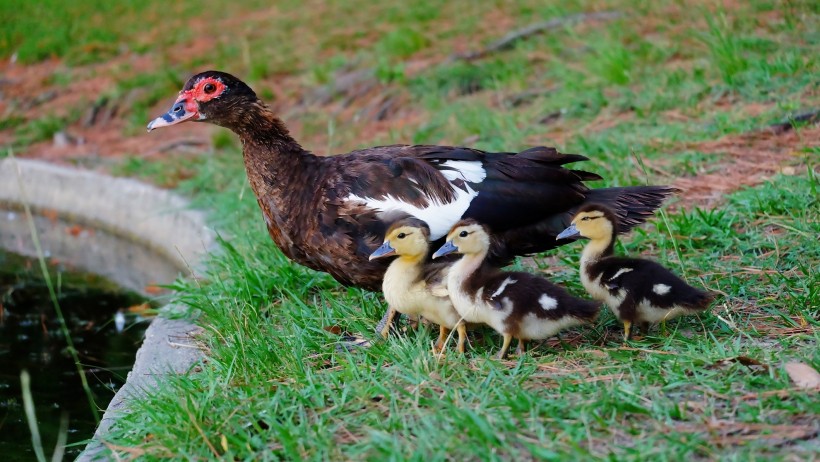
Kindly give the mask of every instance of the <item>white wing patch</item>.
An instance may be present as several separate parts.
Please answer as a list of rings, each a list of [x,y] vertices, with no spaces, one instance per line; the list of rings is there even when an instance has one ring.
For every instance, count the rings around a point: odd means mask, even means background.
[[[508,285],[516,284],[517,280],[510,278],[512,277],[507,277],[502,283],[494,293],[492,294],[490,298],[493,299],[497,296],[501,294]]]
[[[652,291],[658,295],[664,295],[669,293],[671,289],[672,288],[668,285],[664,284],[654,284]]]
[[[556,299],[548,296],[548,295],[543,293],[539,299],[539,303],[544,310],[547,311],[552,310],[556,308],[558,304]]]
[[[609,281],[612,281],[619,277],[620,275],[633,271],[633,268],[620,268],[610,279],[609,277]]]
[[[486,172],[483,167],[481,162],[477,161],[459,161],[449,160],[442,163],[441,166],[449,168],[441,170],[440,171],[450,182],[460,177],[463,180],[474,183],[481,183],[486,177]]]
[[[453,188],[455,199],[448,203],[443,203],[437,198],[431,196],[424,191],[424,185],[417,185],[418,189],[425,195],[430,205],[426,207],[420,207],[403,201],[393,196],[389,195],[381,199],[361,197],[351,193],[345,200],[362,203],[367,207],[377,211],[380,216],[400,212],[406,213],[414,217],[425,221],[430,228],[430,240],[436,240],[444,236],[456,222],[460,220],[478,193],[467,184],[463,188],[457,187]],[[458,179],[473,183],[479,183],[486,178],[486,173],[481,163],[477,161],[447,161],[440,164],[451,169],[440,171],[445,178],[451,182]]]

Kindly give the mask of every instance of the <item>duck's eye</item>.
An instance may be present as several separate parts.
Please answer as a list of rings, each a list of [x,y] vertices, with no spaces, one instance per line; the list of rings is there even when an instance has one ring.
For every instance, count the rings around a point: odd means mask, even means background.
[[[397,236],[398,239],[403,239],[408,235],[405,233],[399,233]]]
[[[461,231],[463,232],[459,233],[459,237],[463,238],[467,237],[469,233],[466,231]]]
[[[591,218],[587,216],[583,217],[582,216],[581,221],[587,221]]]
[[[211,94],[215,92],[216,90],[216,86],[212,83],[206,83],[204,87],[203,86],[203,91],[207,94]]]

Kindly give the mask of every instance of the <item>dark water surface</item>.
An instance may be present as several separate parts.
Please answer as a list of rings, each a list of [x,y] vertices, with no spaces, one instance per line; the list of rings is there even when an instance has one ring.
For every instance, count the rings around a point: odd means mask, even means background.
[[[31,385],[38,423],[46,455],[49,460],[59,433],[61,415],[66,414],[68,418],[68,444],[84,441],[91,437],[96,427],[77,369],[70,355],[37,261],[0,250],[0,458],[4,461],[35,460],[29,431],[23,410],[19,371],[27,369],[31,377]],[[142,297],[94,274],[71,270],[53,262],[49,268],[62,310],[89,383],[94,393],[95,405],[102,413],[130,370],[148,323],[138,313],[144,301]],[[80,453],[84,444],[66,448],[66,459],[71,460]],[[115,318],[125,322],[120,332],[116,325]]]

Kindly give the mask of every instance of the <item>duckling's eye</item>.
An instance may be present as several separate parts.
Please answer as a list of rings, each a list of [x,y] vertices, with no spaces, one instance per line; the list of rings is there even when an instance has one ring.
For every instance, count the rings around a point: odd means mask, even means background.
[[[204,87],[203,86],[203,91],[207,94],[211,94],[215,92],[216,90],[216,86],[212,83],[206,83]]]
[[[587,221],[591,218],[587,216],[583,217],[582,216],[581,221]]]
[[[466,231],[462,231],[459,235],[459,237],[463,238],[467,237],[469,233]]]
[[[397,236],[398,239],[403,239],[408,235],[405,233],[399,233]]]

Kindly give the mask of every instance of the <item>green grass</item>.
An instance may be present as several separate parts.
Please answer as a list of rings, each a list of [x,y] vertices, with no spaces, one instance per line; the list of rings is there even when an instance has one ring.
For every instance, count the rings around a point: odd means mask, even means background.
[[[380,341],[371,331],[386,307],[378,295],[340,287],[327,276],[290,264],[269,242],[253,196],[243,181],[237,149],[220,133],[217,154],[198,165],[180,187],[214,210],[215,226],[229,236],[205,281],[179,283],[178,292],[203,327],[208,362],[198,374],[170,378],[117,426],[111,441],[148,459],[189,458],[336,460],[546,459],[677,460],[683,458],[739,460],[810,459],[820,448],[814,422],[820,408],[812,393],[794,389],[782,365],[794,360],[820,368],[818,349],[820,299],[817,150],[803,140],[789,162],[798,168],[794,176],[777,175],[765,184],[733,193],[714,209],[688,208],[660,217],[622,241],[618,251],[654,257],[696,284],[720,294],[710,313],[672,322],[625,346],[617,320],[607,310],[594,327],[570,331],[516,360],[501,363],[490,358],[501,342],[495,334],[475,334],[467,356],[449,354],[440,361],[428,352],[433,333],[425,329]],[[374,64],[380,84],[410,96],[412,110],[425,114],[419,123],[369,141],[356,140],[365,124],[315,110],[298,115],[303,137],[332,136],[334,143],[352,147],[382,142],[459,143],[468,138],[478,148],[511,150],[561,137],[560,148],[590,156],[586,167],[607,177],[595,187],[672,181],[639,166],[660,167],[674,177],[718,169],[732,157],[699,149],[696,144],[760,129],[820,103],[811,85],[818,68],[816,38],[806,29],[817,13],[799,2],[784,23],[768,23],[764,36],[749,18],[765,9],[761,5],[713,16],[705,9],[683,10],[681,21],[700,22],[706,27],[659,25],[653,37],[644,37],[635,21],[621,20],[587,29],[532,38],[504,54],[477,61],[434,64],[407,76],[403,60],[430,53],[449,35],[434,27],[409,35],[405,16],[390,8],[377,13],[395,26],[378,36],[372,49],[343,50],[326,41],[323,50],[337,50],[331,59],[307,65],[306,54],[289,67],[311,85],[329,83],[338,69]],[[582,296],[577,270],[580,247],[576,244],[534,261],[555,280]],[[546,11],[522,1],[516,13],[522,23],[584,9],[578,4]],[[374,344],[369,350],[344,350],[336,330],[369,335]],[[448,32],[454,36],[480,23],[478,11],[461,18]],[[504,97],[535,89],[535,96],[512,108],[502,105]],[[422,5],[412,21],[435,22],[443,18]],[[156,169],[160,179],[183,161],[163,161]],[[551,125],[537,122],[551,112],[561,114]],[[328,37],[349,34],[342,28],[329,27]],[[750,358],[765,366],[745,366],[736,358]],[[135,163],[131,171],[146,171],[150,164]],[[551,59],[532,58],[547,49]]]
[[[386,307],[378,294],[340,287],[329,277],[289,263],[269,241],[254,197],[246,182],[236,137],[223,131],[213,132],[213,152],[200,156],[126,159],[115,171],[178,189],[212,212],[212,223],[226,238],[205,280],[177,282],[178,295],[205,331],[201,338],[209,359],[198,373],[168,379],[117,426],[109,441],[147,459],[224,459],[399,460],[568,458],[626,460],[699,458],[732,460],[811,459],[820,448],[815,421],[820,409],[814,394],[794,389],[782,365],[799,360],[820,369],[818,316],[820,311],[818,153],[808,126],[776,162],[796,168],[794,176],[775,175],[762,185],[734,192],[712,208],[678,208],[623,239],[618,251],[650,256],[721,296],[709,314],[673,322],[624,347],[616,320],[607,310],[594,327],[571,331],[519,359],[502,363],[489,359],[501,342],[494,334],[473,335],[470,353],[437,360],[427,352],[434,335],[426,329],[381,341],[370,333]],[[172,100],[186,76],[205,67],[222,68],[243,77],[282,112],[305,147],[324,153],[393,142],[470,144],[479,148],[508,151],[544,143],[591,157],[582,166],[607,178],[592,187],[673,182],[678,177],[718,171],[738,159],[703,144],[751,132],[820,106],[816,78],[820,70],[817,7],[811,2],[751,2],[718,9],[710,2],[695,7],[673,0],[647,3],[572,1],[554,5],[534,0],[512,2],[319,2],[280,2],[275,5],[247,0],[231,11],[221,11],[217,2],[204,2],[200,12],[184,6],[158,20],[155,1],[108,7],[131,15],[90,14],[88,29],[46,20],[39,24],[0,1],[0,13],[18,20],[0,35],[0,56],[16,51],[25,63],[56,55],[74,64],[117,55],[118,43],[160,56],[161,69],[119,69],[116,88],[104,96],[128,101],[125,135],[141,132],[155,105]],[[342,105],[343,95],[328,105],[285,107],[316,86],[332,83],[339,72],[372,68],[381,89],[403,97],[400,114],[375,131],[366,116],[367,96]],[[573,26],[530,38],[505,51],[471,62],[445,60],[454,52],[479,49],[513,28],[560,16],[594,10],[622,11],[620,19]],[[534,260],[554,280],[582,296],[577,271],[579,244]],[[34,122],[6,116],[0,126],[30,140],[46,139],[72,120],[46,115]],[[216,42],[205,52],[178,57],[165,49],[191,43],[199,30],[179,25],[193,17],[209,23]],[[338,330],[372,336],[372,349],[341,350]],[[53,15],[82,16],[88,7],[55,6]],[[161,49],[151,41],[147,23],[167,33]],[[748,368],[732,358],[749,357],[768,366]],[[504,102],[519,94],[531,94],[515,105]],[[55,84],[71,81],[61,73]]]
[[[794,360],[820,367],[817,349],[820,274],[811,262],[820,261],[817,178],[804,174],[733,194],[723,210],[682,212],[639,232],[624,246],[629,253],[647,252],[674,268],[684,267],[690,280],[724,294],[710,313],[676,322],[622,349],[618,324],[608,312],[595,327],[564,334],[566,344],[552,342],[524,358],[502,363],[488,358],[500,346],[497,336],[473,337],[473,347],[466,357],[450,354],[440,362],[427,351],[433,335],[428,329],[380,341],[369,333],[385,307],[377,295],[357,290],[342,290],[328,277],[289,264],[272,245],[259,246],[266,238],[259,222],[250,196],[226,210],[244,225],[227,227],[237,235],[214,261],[206,284],[182,283],[182,300],[198,312],[210,358],[202,373],[170,379],[119,425],[114,441],[145,451],[145,456],[212,457],[208,442],[222,458],[255,459],[469,459],[528,457],[611,457],[623,461],[653,456],[669,459],[684,457],[747,459],[778,457],[776,425],[807,425],[820,408],[810,392],[790,391],[785,399],[766,392],[791,388],[781,364]],[[327,330],[332,326],[373,336],[373,348],[348,352],[338,348],[340,338]],[[568,247],[558,252],[564,262],[555,278],[581,293],[575,268],[579,248]],[[737,443],[718,447],[722,432],[763,424]],[[788,452],[807,457],[818,448],[816,441],[789,443]],[[742,355],[768,365],[768,370],[753,370],[731,360]],[[676,245],[685,259],[674,262]],[[804,330],[786,335],[779,333],[802,326]],[[730,427],[703,430],[716,422]],[[771,227],[789,231],[773,236]]]

